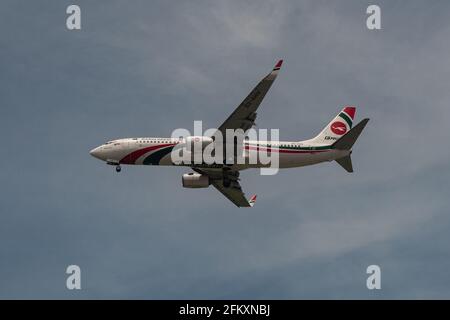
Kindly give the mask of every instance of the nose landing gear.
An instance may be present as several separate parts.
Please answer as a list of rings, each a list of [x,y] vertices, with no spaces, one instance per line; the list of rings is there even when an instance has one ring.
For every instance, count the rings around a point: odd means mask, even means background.
[[[108,165],[115,166],[115,169],[118,174],[121,170],[120,162],[119,161],[107,160],[106,162]]]

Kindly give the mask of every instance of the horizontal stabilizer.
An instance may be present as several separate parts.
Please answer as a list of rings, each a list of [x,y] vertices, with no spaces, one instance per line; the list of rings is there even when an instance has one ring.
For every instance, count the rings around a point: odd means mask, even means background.
[[[340,165],[348,172],[353,172],[352,162],[351,159],[350,155],[349,155],[342,158],[336,159],[336,162]]]
[[[333,145],[334,148],[340,150],[350,150],[354,144],[369,120],[367,117],[366,119],[364,119],[349,131],[343,137],[336,141]]]

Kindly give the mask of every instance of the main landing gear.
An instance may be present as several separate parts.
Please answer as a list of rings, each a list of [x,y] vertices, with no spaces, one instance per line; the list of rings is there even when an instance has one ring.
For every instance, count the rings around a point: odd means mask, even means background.
[[[121,166],[119,165],[117,165],[115,169],[117,173],[118,171],[118,173],[121,172]]]
[[[237,171],[232,171],[230,167],[224,167],[223,170],[222,182],[224,187],[227,188],[231,187],[231,184],[234,182],[238,182],[239,178],[239,172]]]

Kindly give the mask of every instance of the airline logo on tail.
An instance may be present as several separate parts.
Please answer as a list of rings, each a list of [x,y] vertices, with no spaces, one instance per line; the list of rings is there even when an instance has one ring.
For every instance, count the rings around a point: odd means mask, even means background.
[[[317,143],[328,143],[331,141],[335,141],[339,139],[347,133],[352,129],[353,122],[354,116],[355,118],[356,107],[352,106],[345,106],[329,123],[322,131],[321,133],[311,140]]]
[[[333,122],[330,127],[332,132],[338,135],[342,135],[346,133],[347,132],[347,128],[345,124],[344,123],[340,121],[335,121],[337,122]]]

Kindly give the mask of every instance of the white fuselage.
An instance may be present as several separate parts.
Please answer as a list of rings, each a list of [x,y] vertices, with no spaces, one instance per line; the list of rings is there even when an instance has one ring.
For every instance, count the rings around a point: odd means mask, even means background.
[[[220,168],[224,164],[208,164],[202,163],[198,164],[190,163],[173,163],[171,153],[175,146],[181,147],[183,143],[183,139],[165,138],[127,138],[110,141],[90,151],[91,155],[112,165],[119,165],[123,164],[136,165],[156,165],[179,166]],[[288,168],[305,166],[315,164],[326,161],[331,161],[348,155],[350,151],[334,149],[331,144],[316,144],[310,140],[295,142],[279,141],[275,142],[246,140],[244,143],[243,159],[260,159],[255,155],[260,152],[267,154],[278,153],[278,168]],[[233,164],[227,165],[236,170],[241,170],[249,168],[255,168],[268,167],[267,161],[264,163],[258,160],[250,162],[249,160],[242,164]]]

